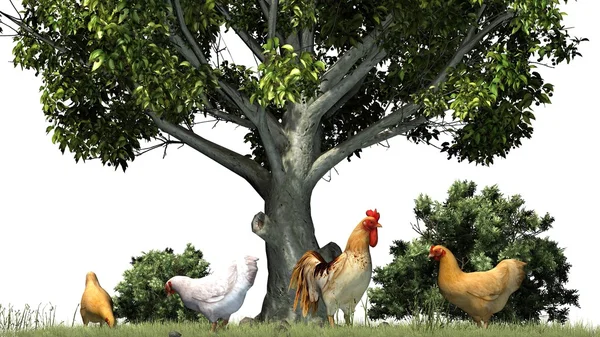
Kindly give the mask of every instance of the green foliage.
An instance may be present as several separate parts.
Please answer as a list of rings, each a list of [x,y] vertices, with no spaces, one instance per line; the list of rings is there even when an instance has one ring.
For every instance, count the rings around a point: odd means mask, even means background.
[[[486,1],[476,0],[330,1],[280,0],[277,16],[277,35],[269,41],[267,19],[260,2],[252,0],[180,0],[185,25],[178,21],[173,1],[157,0],[85,0],[24,0],[23,25],[28,26],[15,39],[15,65],[34,70],[43,78],[41,99],[53,141],[63,153],[67,149],[74,154],[76,161],[97,158],[105,164],[125,168],[140,150],[140,142],[165,138],[145,112],[152,111],[165,119],[189,129],[196,119],[216,110],[240,118],[246,118],[233,100],[217,93],[219,83],[228,83],[252,101],[256,108],[262,107],[279,121],[298,104],[306,104],[316,97],[324,74],[338,62],[340,55],[363,42],[369,34],[382,30],[376,41],[386,54],[380,64],[388,67],[374,67],[350,93],[323,115],[319,134],[322,151],[329,150],[383,118],[385,112],[410,103],[419,104],[420,108],[412,118],[427,117],[427,122],[407,133],[408,139],[415,142],[437,143],[448,156],[489,165],[495,156],[504,156],[532,134],[533,106],[550,103],[553,87],[536,72],[531,60],[558,64],[579,55],[577,45],[586,39],[571,38],[562,23],[561,1],[496,0]],[[216,59],[210,50],[222,49],[217,37],[222,26],[244,32],[263,49],[264,62],[253,68]],[[245,138],[251,145],[253,159],[268,168],[264,148],[256,130],[252,127]],[[458,51],[465,51],[456,67],[446,68]],[[487,34],[471,44],[464,42],[483,31]],[[308,41],[299,41],[302,32],[312,32]],[[185,40],[190,36],[197,44],[197,49]],[[509,18],[496,26],[495,19]],[[347,70],[348,75],[357,69],[354,65]],[[189,36],[183,33],[183,26],[189,28]],[[360,147],[350,155],[360,155]],[[207,60],[202,63],[199,53]]]
[[[199,95],[211,82],[207,80],[211,70],[200,67],[193,67],[179,55],[169,39],[174,14],[164,1],[135,2],[86,0],[82,2],[54,0],[46,1],[24,0],[23,21],[39,34],[47,37],[52,44],[45,43],[30,34],[24,34],[16,38],[17,42],[13,50],[15,64],[27,69],[36,69],[36,75],[41,73],[43,81],[41,100],[49,125],[47,132],[53,131],[52,140],[64,154],[65,148],[74,154],[76,161],[99,158],[102,163],[125,169],[128,161],[135,159],[135,151],[140,149],[140,140],[150,141],[161,134],[143,110],[150,109],[176,124],[193,121],[193,113],[200,105]],[[205,3],[193,1],[181,1],[187,5],[186,19],[212,23],[214,27],[208,27],[197,22],[192,22],[202,50],[208,51],[218,29],[218,21],[206,8]]]
[[[258,70],[260,74],[260,80],[257,80],[250,84],[246,85],[245,90],[249,91],[251,104],[255,99],[261,106],[265,107],[271,103],[280,108],[284,106],[286,102],[296,103],[303,95],[312,97],[316,94],[319,82],[319,73],[325,70],[325,64],[320,61],[315,61],[309,52],[296,53],[291,45],[287,44],[280,46],[278,37],[269,40],[263,47],[267,61],[258,65]],[[281,51],[281,56],[278,51]]]
[[[125,271],[123,275],[124,279],[114,288],[118,293],[113,299],[115,315],[119,318],[125,318],[127,322],[137,323],[155,321],[197,321],[204,318],[199,314],[189,309],[185,308],[179,296],[167,296],[164,289],[165,282],[174,276],[181,275],[198,278],[208,275],[209,263],[203,260],[203,254],[192,245],[188,243],[182,254],[174,254],[172,249],[168,248],[163,251],[153,250],[131,259],[132,268]]]
[[[538,321],[543,311],[548,315],[548,320],[564,323],[568,319],[569,305],[579,306],[577,291],[565,288],[571,264],[567,262],[563,249],[554,241],[540,235],[552,227],[554,220],[549,214],[540,217],[533,211],[524,208],[524,200],[519,196],[503,197],[497,186],[485,187],[477,196],[475,182],[457,181],[450,187],[446,201],[442,203],[432,200],[426,195],[420,195],[415,201],[415,212],[417,223],[412,227],[422,236],[410,242],[396,240],[389,250],[395,259],[386,266],[375,269],[373,280],[382,287],[369,290],[372,305],[368,315],[373,319],[392,317],[399,319],[423,314],[422,309],[431,296],[431,288],[437,290],[437,264],[427,258],[430,245],[442,244],[452,251],[462,269],[467,272],[489,270],[504,258],[516,258],[526,262],[527,275],[520,289],[512,295],[504,309],[493,316],[492,320],[515,321]],[[466,313],[450,304],[448,310],[439,307],[438,312],[451,318],[467,318]],[[421,229],[421,223],[426,227]]]

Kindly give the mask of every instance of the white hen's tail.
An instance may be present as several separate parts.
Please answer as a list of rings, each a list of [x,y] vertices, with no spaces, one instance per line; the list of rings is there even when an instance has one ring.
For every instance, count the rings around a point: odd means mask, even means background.
[[[254,283],[257,273],[258,269],[257,262],[259,259],[255,257],[251,256],[245,256],[243,261],[244,265],[243,274],[251,287]]]

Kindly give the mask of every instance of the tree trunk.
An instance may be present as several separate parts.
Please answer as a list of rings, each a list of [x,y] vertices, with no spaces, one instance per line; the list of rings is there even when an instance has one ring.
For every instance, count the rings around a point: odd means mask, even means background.
[[[292,321],[301,317],[301,310],[292,311],[295,290],[288,290],[292,270],[295,264],[307,250],[316,250],[320,252],[326,261],[330,261],[342,251],[336,243],[329,243],[320,250],[315,236],[310,207],[311,190],[307,192],[298,187],[301,185],[289,181],[272,186],[272,190],[265,203],[265,213],[261,212],[257,213],[252,222],[252,231],[265,240],[268,270],[267,293],[263,302],[262,311],[256,318],[262,321],[269,321],[286,319]],[[324,305],[320,304],[317,315],[325,317]]]

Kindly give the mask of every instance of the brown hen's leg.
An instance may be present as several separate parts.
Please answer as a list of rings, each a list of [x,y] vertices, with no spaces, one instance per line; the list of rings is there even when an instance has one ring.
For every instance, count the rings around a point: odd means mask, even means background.
[[[217,326],[217,322],[212,322],[211,325],[211,332],[216,332]]]
[[[344,311],[344,316],[345,324],[348,326],[352,325],[351,324],[351,318],[350,313],[345,313]]]
[[[488,321],[484,321],[483,323],[483,327],[487,329],[488,327]]]
[[[333,315],[328,315],[327,318],[328,316],[328,320],[331,327],[334,327],[335,326],[334,319]]]

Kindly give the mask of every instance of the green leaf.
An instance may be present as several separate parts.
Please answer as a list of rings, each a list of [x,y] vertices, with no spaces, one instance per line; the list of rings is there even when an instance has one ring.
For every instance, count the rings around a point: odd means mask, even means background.
[[[99,59],[93,63],[93,66],[91,71],[93,72],[95,71],[103,64],[104,58],[101,58]]]
[[[101,49],[96,49],[91,53],[89,57],[89,61],[93,61],[97,59],[99,57],[104,54],[104,51]]]

